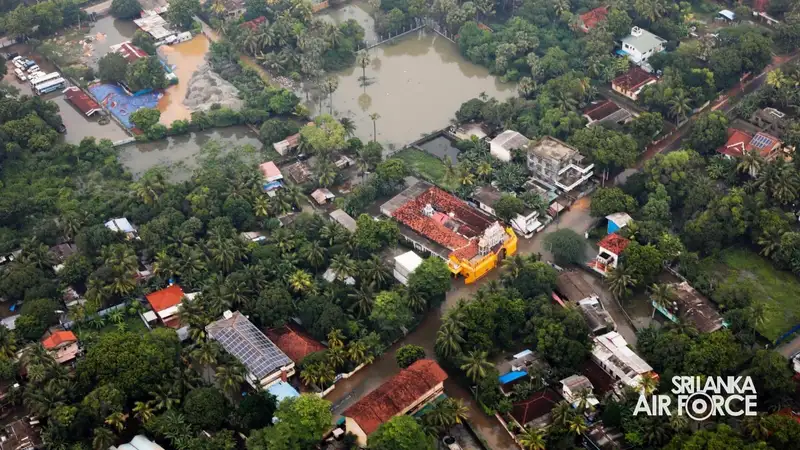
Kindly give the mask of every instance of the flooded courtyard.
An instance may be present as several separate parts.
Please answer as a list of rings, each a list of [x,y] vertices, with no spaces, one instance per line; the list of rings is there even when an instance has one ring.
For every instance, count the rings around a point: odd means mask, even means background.
[[[369,50],[371,61],[365,72],[366,83],[362,82],[362,67],[355,66],[333,74],[339,78],[338,89],[331,95],[335,117],[350,117],[357,125],[356,136],[363,140],[372,140],[374,126],[378,141],[388,147],[399,148],[433,131],[446,127],[462,103],[483,93],[489,96],[504,99],[515,95],[515,86],[510,83],[502,83],[485,68],[467,61],[459,52],[457,45],[431,31],[421,30]],[[357,2],[350,5],[325,12],[323,16],[337,23],[353,17],[370,33],[374,34],[369,7]],[[323,98],[321,112],[329,112],[329,100]],[[315,112],[319,112],[319,104],[312,101],[307,104]],[[378,114],[379,118],[373,123],[371,114]]]
[[[212,141],[216,141],[226,150],[247,145],[253,146],[257,151],[263,147],[257,135],[244,125],[231,127],[192,133],[186,136],[172,137],[160,141],[147,143],[134,143],[118,148],[118,157],[121,163],[137,177],[153,167],[161,166],[169,167],[172,181],[185,180],[197,166],[197,156],[205,145]]]

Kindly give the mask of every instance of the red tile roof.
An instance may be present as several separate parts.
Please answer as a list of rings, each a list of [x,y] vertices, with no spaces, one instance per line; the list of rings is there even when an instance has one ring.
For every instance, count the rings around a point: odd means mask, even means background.
[[[312,353],[324,350],[326,347],[311,337],[288,325],[282,327],[267,330],[266,334],[269,339],[294,362],[298,364],[307,356]]]
[[[256,18],[249,21],[247,21],[241,24],[241,26],[245,27],[253,31],[257,29],[259,25],[267,21],[265,16],[260,16]]]
[[[149,56],[146,52],[129,42],[125,42],[118,48],[117,52],[123,55],[123,57],[131,63],[141,58]]]
[[[491,225],[493,221],[464,202],[448,193],[436,187],[432,187],[414,199],[407,202],[401,206],[393,213],[393,217],[416,232],[453,251],[459,258],[470,259],[478,253],[477,239],[483,231]],[[435,210],[434,217],[428,217],[422,211],[429,203]],[[451,224],[449,218],[450,213],[458,221],[457,232],[453,229],[456,225]]]
[[[273,161],[267,161],[269,162],[262,163],[259,167],[262,174],[265,178],[269,178],[278,177],[282,176],[281,172]]]
[[[637,66],[633,66],[624,74],[616,78],[612,82],[613,85],[627,91],[634,91],[652,81],[657,79],[656,77]]]
[[[166,288],[146,295],[146,298],[155,312],[159,312],[171,307],[175,306],[181,303],[184,293],[181,287],[176,284],[174,284]]]
[[[404,411],[418,401],[426,393],[440,383],[447,379],[447,375],[444,371],[435,361],[428,359],[423,359],[417,361],[374,390],[343,412],[343,416],[353,419],[366,434],[371,434],[383,423]]]
[[[763,157],[769,156],[773,149],[781,143],[779,139],[765,132],[759,132],[753,135],[738,129],[732,128],[728,128],[728,139],[725,145],[718,148],[716,152],[733,157],[739,157],[748,152],[755,150]]]
[[[629,245],[630,241],[616,233],[611,233],[603,238],[597,245],[617,255],[621,254],[625,249]]]
[[[595,28],[600,22],[605,20],[608,14],[608,7],[598,7],[580,16],[580,19],[583,24],[582,29],[587,32],[591,29]]]
[[[561,399],[558,394],[549,389],[545,388],[544,390],[535,393],[526,400],[513,404],[513,408],[511,414],[516,419],[519,424],[524,425],[549,413]]]
[[[604,100],[606,101],[599,102],[595,104],[590,105],[583,110],[583,115],[585,115],[592,119],[592,121],[600,120],[607,117],[617,111],[621,109],[617,104],[610,100]]]
[[[52,350],[58,347],[62,344],[67,343],[77,342],[77,338],[73,332],[69,331],[57,331],[52,334],[42,341],[42,345],[43,345],[45,349]]]
[[[65,88],[65,98],[78,108],[84,115],[89,115],[101,110],[98,103],[79,88],[75,86]]]

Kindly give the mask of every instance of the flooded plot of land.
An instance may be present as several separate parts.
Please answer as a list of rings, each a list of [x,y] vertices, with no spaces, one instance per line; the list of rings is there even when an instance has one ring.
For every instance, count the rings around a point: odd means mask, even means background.
[[[183,103],[192,75],[204,61],[210,47],[209,40],[202,34],[196,36],[190,40],[176,45],[159,47],[158,51],[160,56],[172,67],[173,72],[178,78],[178,84],[169,87],[165,90],[164,95],[158,102],[158,108],[161,113],[161,123],[168,126],[175,120],[188,120],[192,113]]]
[[[374,21],[370,14],[374,11],[374,8],[365,2],[356,1],[349,4],[339,6],[327,9],[324,13],[318,16],[329,22],[340,24],[350,19],[357,21],[364,29],[365,33],[365,40],[368,42],[375,42],[378,38],[374,28]]]
[[[67,101],[63,93],[58,92],[44,95],[44,99],[52,101],[59,107],[59,111],[66,129],[66,133],[62,135],[65,142],[72,144],[79,144],[84,137],[95,137],[99,140],[104,138],[115,141],[127,138],[127,134],[116,122],[112,121],[104,125],[98,124],[99,114],[89,117],[84,116],[80,111]],[[9,74],[4,79],[8,84],[20,90],[21,94],[33,96],[29,82],[20,82],[13,74],[14,66],[9,63]],[[50,71],[52,66],[47,68],[35,58],[43,70]]]
[[[462,103],[483,93],[502,100],[515,94],[515,86],[510,83],[503,83],[489,73],[487,69],[469,62],[460,54],[456,45],[432,32],[419,31],[369,50],[371,63],[366,69],[366,87],[362,81],[362,67],[355,66],[334,74],[339,78],[338,88],[333,94],[333,108],[335,117],[350,117],[357,125],[356,135],[363,140],[373,139],[373,123],[369,115],[376,113],[381,117],[374,123],[377,133],[377,140],[386,146],[401,147],[432,131],[446,127]],[[371,25],[372,19],[364,9],[351,4],[350,13]],[[332,20],[338,21],[342,18],[341,9],[329,13]],[[328,99],[322,101],[322,112],[329,112]],[[316,113],[320,106],[309,101],[308,106]]]
[[[461,152],[455,146],[451,140],[444,136],[441,135],[433,139],[419,144],[417,145],[427,152],[441,159],[448,157],[454,165],[458,163],[458,154]]]
[[[149,143],[135,143],[120,148],[118,155],[121,163],[137,177],[151,168],[158,166],[165,166],[172,169],[170,175],[176,181],[187,179],[193,169],[197,167],[196,158],[203,146],[213,140],[219,142],[223,148],[230,149],[247,145],[252,145],[257,150],[261,149],[262,145],[255,133],[243,125],[213,130],[193,133],[186,136],[171,137],[161,141]]]
[[[130,40],[138,27],[132,21],[116,19],[110,16],[106,16],[91,24],[88,29],[72,29],[67,32],[44,41],[38,49],[41,53],[54,61],[63,68],[68,66],[79,65],[97,69],[98,60],[110,51],[110,47]]]

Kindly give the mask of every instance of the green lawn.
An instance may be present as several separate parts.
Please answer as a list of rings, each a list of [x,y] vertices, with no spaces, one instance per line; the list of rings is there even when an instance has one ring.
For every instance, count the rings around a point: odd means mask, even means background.
[[[445,183],[445,165],[440,159],[426,152],[411,148],[400,151],[392,156],[404,160],[412,173],[417,176],[426,180],[434,183],[448,190],[453,191],[457,187],[450,183]]]
[[[766,311],[765,320],[757,329],[764,336],[773,341],[797,324],[800,319],[800,300],[797,295],[800,291],[800,282],[793,274],[777,270],[770,261],[751,251],[740,248],[732,248],[721,252],[720,259],[722,273],[728,280],[749,278],[753,280],[757,294],[755,300],[764,302]]]

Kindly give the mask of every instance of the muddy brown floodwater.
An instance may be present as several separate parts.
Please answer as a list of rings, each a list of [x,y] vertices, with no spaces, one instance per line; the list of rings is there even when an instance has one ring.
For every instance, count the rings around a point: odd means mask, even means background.
[[[157,106],[161,114],[160,122],[168,126],[175,120],[186,120],[190,118],[192,112],[182,104],[192,75],[204,61],[210,45],[208,38],[201,34],[188,41],[170,46],[166,45],[159,47],[159,52],[173,69],[174,74],[178,77],[178,83],[167,88],[164,95],[159,101]]]

